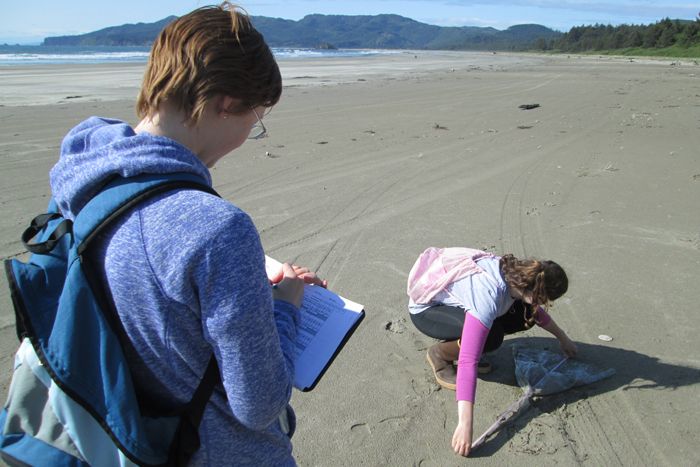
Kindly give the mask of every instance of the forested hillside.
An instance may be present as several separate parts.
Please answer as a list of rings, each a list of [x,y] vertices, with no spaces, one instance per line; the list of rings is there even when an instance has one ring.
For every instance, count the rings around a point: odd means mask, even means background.
[[[656,23],[648,25],[622,25],[618,26],[602,25],[583,26],[575,27],[558,38],[547,41],[539,41],[537,45],[539,49],[574,53],[583,52],[634,49],[646,49],[651,52],[663,49],[673,49],[677,51],[684,49],[695,50],[700,48],[700,18],[693,21],[672,20],[667,18]]]
[[[258,16],[252,17],[254,25],[264,36],[269,45],[274,47],[332,48],[432,49],[437,50],[532,50],[537,40],[546,41],[559,37],[561,33],[540,25],[515,25],[503,31],[488,27],[443,27],[421,23],[398,15],[383,14],[354,16],[336,15],[309,15],[298,21]],[[46,37],[43,45],[73,45],[86,46],[103,45],[107,46],[150,45],[160,30],[175,17],[170,17],[155,23],[144,23],[121,25],[77,36]]]

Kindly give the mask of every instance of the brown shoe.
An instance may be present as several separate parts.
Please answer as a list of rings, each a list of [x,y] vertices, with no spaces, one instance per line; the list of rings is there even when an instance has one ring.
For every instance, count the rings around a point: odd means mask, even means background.
[[[454,362],[458,357],[459,353],[459,347],[456,341],[440,342],[432,346],[428,350],[426,356],[428,362],[432,368],[437,382],[441,386],[450,390],[456,390],[456,378],[457,374]]]

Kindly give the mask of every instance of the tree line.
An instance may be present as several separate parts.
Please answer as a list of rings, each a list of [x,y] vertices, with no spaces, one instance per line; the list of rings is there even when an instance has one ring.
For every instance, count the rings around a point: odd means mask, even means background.
[[[624,25],[616,26],[597,24],[590,26],[580,26],[572,28],[561,36],[550,40],[538,39],[535,45],[536,49],[575,53],[580,52],[635,48],[666,48],[675,46],[686,48],[700,45],[700,17],[690,21],[673,20],[666,18],[656,23],[648,25]]]

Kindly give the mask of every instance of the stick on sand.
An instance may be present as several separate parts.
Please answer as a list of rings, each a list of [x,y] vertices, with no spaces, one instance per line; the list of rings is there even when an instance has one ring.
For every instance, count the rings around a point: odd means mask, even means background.
[[[568,357],[564,357],[559,363],[550,370],[534,385],[528,387],[523,395],[498,416],[496,420],[472,445],[471,449],[472,451],[483,445],[488,438],[498,431],[504,425],[509,421],[517,417],[523,411],[530,406],[530,399],[534,392],[534,388],[538,387],[551,373],[561,366],[564,362],[568,360]]]

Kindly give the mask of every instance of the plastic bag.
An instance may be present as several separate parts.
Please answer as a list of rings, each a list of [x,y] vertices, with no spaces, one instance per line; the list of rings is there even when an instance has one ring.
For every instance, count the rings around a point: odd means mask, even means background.
[[[513,353],[515,364],[515,374],[518,384],[524,390],[524,394],[497,417],[496,421],[478,438],[473,442],[471,447],[472,451],[483,445],[487,439],[500,430],[506,423],[517,417],[529,407],[531,397],[537,395],[543,396],[562,392],[574,387],[593,383],[615,374],[615,369],[600,369],[593,365],[577,360],[573,360],[556,353],[549,351],[513,346]]]
[[[593,365],[578,360],[568,359],[559,354],[549,351],[513,346],[513,353],[515,364],[515,376],[520,387],[534,395],[549,395],[565,391],[573,387],[590,384],[611,376],[616,373],[614,369],[600,369]]]

